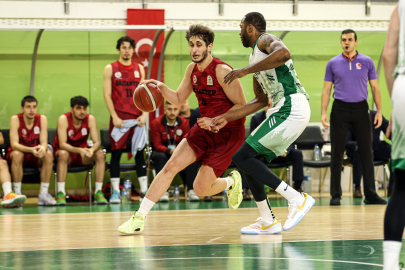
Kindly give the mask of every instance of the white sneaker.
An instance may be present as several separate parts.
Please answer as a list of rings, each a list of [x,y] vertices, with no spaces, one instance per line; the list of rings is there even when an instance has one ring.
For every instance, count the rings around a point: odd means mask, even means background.
[[[274,219],[272,223],[270,222],[265,221],[262,217],[259,217],[256,221],[256,222],[248,226],[241,229],[240,232],[243,234],[256,234],[254,235],[261,234],[277,234],[282,232],[282,230],[281,221],[277,218]]]
[[[288,202],[288,209],[289,211],[288,218],[284,224],[283,229],[285,231],[292,229],[293,227],[297,225],[315,203],[315,200],[309,195],[305,193],[302,193],[303,197],[301,196],[292,200]]]
[[[200,200],[199,195],[198,197],[193,189],[191,191],[190,189],[187,193],[187,201],[198,201]]]
[[[159,202],[169,202],[169,192],[165,192],[163,196],[159,199]]]
[[[56,205],[56,200],[54,200],[52,196],[48,193],[44,193],[46,194],[39,194],[38,199],[38,205],[42,206],[55,205]]]

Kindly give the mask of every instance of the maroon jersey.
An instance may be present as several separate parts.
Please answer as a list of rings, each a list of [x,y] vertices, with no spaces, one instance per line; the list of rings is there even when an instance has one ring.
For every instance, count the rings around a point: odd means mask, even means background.
[[[198,100],[200,111],[201,117],[206,117],[213,118],[222,114],[223,114],[235,105],[231,101],[226,95],[218,81],[216,77],[216,68],[218,64],[224,64],[230,67],[229,65],[222,61],[218,59],[213,57],[212,62],[207,66],[203,72],[199,72],[198,68],[196,63],[191,74],[191,78],[192,86]],[[244,118],[229,122],[222,130],[226,130],[228,128],[233,128],[243,126],[246,118]]]
[[[117,114],[122,113],[131,117],[136,118],[142,115],[142,113],[135,105],[133,99],[133,94],[136,88],[140,84],[141,74],[140,69],[138,64],[134,62],[129,66],[124,66],[118,61],[111,64],[112,68],[112,99],[114,106],[115,110]]]
[[[89,133],[89,114],[86,114],[86,116],[82,122],[82,123],[79,129],[76,129],[73,123],[72,114],[73,113],[69,112],[64,114],[66,117],[68,122],[67,135],[67,143],[72,146],[77,147],[83,148],[87,148],[87,141]],[[58,135],[56,135],[53,144],[54,153],[56,153],[60,148],[58,139]]]
[[[42,115],[38,114],[35,115],[33,127],[30,129],[27,128],[24,122],[23,114],[21,113],[17,115],[19,119],[19,130],[18,128],[19,143],[24,146],[30,147],[34,147],[40,144],[41,121],[41,116]],[[12,150],[12,147],[10,146],[8,150],[9,154]]]

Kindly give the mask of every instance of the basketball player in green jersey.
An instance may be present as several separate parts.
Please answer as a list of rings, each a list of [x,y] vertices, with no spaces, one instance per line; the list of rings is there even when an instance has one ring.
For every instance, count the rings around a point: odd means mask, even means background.
[[[268,98],[272,98],[273,106],[267,112],[267,118],[251,134],[242,146],[233,156],[234,163],[245,173],[247,180],[260,212],[260,217],[251,225],[241,229],[242,234],[273,234],[293,228],[305,215],[315,202],[313,198],[307,194],[301,194],[289,186],[268,169],[265,164],[256,159],[257,156],[264,156],[269,163],[276,157],[282,155],[287,148],[294,142],[303,131],[310,120],[310,107],[308,101],[309,97],[298,79],[291,57],[290,52],[280,39],[273,35],[266,33],[266,22],[262,14],[254,11],[245,15],[240,24],[241,30],[240,34],[243,46],[253,48],[249,61],[250,65],[244,68],[233,70],[224,77],[224,82],[229,83],[248,74],[253,73],[255,98],[244,106],[226,113],[211,120],[210,128],[215,133],[230,121],[244,117],[257,111],[268,104]],[[271,187],[288,200],[289,206],[289,215],[282,229],[280,220],[274,217],[266,194],[264,185]]]
[[[397,7],[393,11],[390,21],[383,53],[383,58],[384,70],[388,89],[391,97],[392,107],[392,114],[386,137],[389,137],[392,126],[392,144],[391,161],[392,169],[395,173],[394,188],[386,210],[384,224],[384,240],[383,244],[384,260],[384,270],[398,270],[400,253],[402,245],[402,240],[405,223],[405,136],[405,66],[405,0],[400,0]]]

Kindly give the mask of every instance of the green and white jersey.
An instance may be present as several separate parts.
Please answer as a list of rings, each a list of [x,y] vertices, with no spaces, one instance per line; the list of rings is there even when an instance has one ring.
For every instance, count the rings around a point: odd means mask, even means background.
[[[399,41],[398,48],[398,63],[396,68],[394,72],[394,77],[397,77],[398,74],[405,74],[405,2],[404,0],[400,0],[398,4],[398,16],[400,23]]]
[[[267,97],[272,98],[274,106],[283,98],[288,96],[292,94],[301,93],[305,95],[308,101],[309,97],[304,88],[301,84],[298,78],[295,70],[293,65],[293,61],[290,59],[284,64],[276,68],[262,71],[254,73],[254,76],[261,86]],[[249,63],[251,65],[262,60],[268,56],[268,54],[264,53],[258,48],[256,40],[252,53],[249,58]]]

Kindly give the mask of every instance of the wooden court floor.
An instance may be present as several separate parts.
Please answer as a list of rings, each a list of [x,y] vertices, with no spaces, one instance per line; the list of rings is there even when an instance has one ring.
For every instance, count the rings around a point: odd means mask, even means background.
[[[0,210],[0,269],[179,269],[382,269],[382,249],[384,206],[364,206],[360,200],[344,199],[341,207],[330,207],[327,199],[318,199],[316,204],[299,224],[291,230],[277,235],[241,235],[239,229],[253,223],[258,216],[258,211],[253,202],[244,202],[238,210],[226,209],[226,202],[200,202],[196,204],[187,202],[163,204],[157,204],[147,218],[144,231],[136,235],[121,235],[116,228],[125,221],[140,204],[125,205],[48,207],[26,206],[22,209]],[[288,213],[285,200],[271,200],[275,215],[285,222]],[[400,258],[405,262],[405,255]]]

